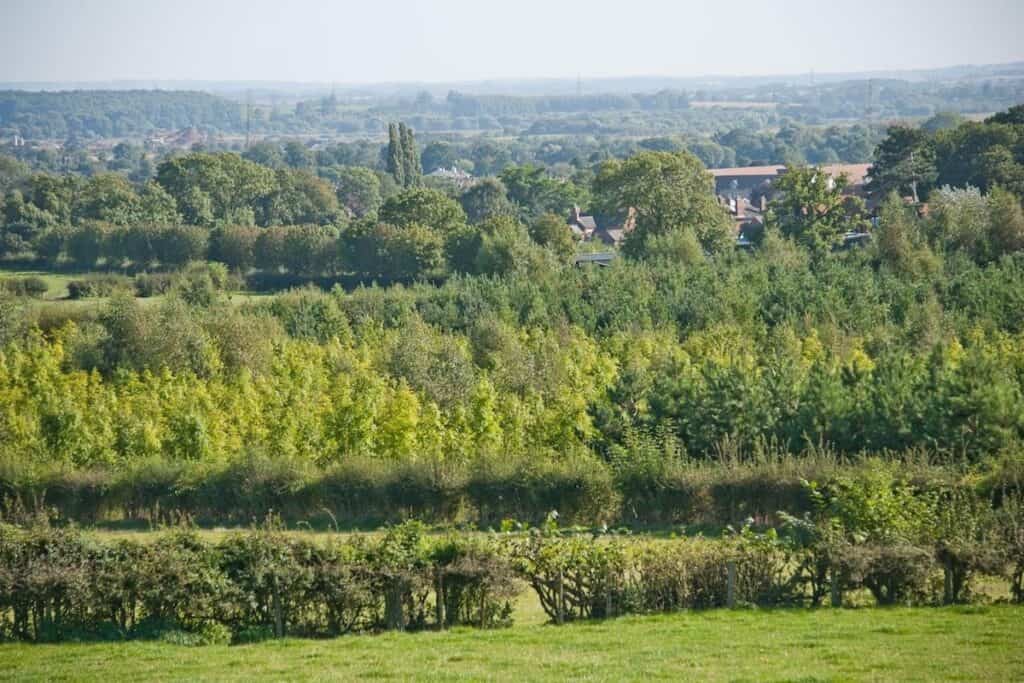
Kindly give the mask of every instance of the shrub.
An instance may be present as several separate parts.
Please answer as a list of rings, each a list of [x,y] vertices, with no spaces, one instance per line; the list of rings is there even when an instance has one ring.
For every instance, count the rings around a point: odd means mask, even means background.
[[[186,530],[176,530],[152,543],[139,565],[140,570],[139,590],[140,604],[145,613],[154,619],[188,630],[196,629],[220,616],[224,608],[222,600],[228,588],[227,579],[221,570],[216,553],[193,532]]]
[[[434,544],[430,551],[430,557],[435,569],[435,602],[442,606],[437,612],[437,621],[445,626],[464,624],[491,627],[509,623],[512,609],[511,601],[520,592],[511,564],[494,542],[468,539],[450,535]]]
[[[134,281],[134,285],[136,296],[143,298],[150,298],[168,293],[174,285],[176,281],[176,276],[169,273],[143,273],[136,276]]]
[[[221,569],[231,585],[230,597],[220,605],[227,612],[225,619],[234,623],[271,627],[276,637],[283,637],[290,626],[300,621],[300,615],[307,611],[312,600],[310,589],[313,579],[313,570],[306,562],[315,550],[306,542],[290,539],[275,529],[273,520],[269,520],[266,528],[243,535],[233,535],[217,546]]]
[[[544,528],[530,530],[524,537],[512,539],[509,544],[509,552],[514,561],[516,570],[536,592],[542,608],[551,619],[558,622],[605,616],[622,610],[621,600],[616,606],[616,596],[626,584],[627,558],[624,543],[614,538],[599,538],[564,534],[554,527],[552,519]]]
[[[96,275],[78,280],[74,280],[68,283],[68,298],[75,300],[86,298],[96,298],[109,297],[119,291],[132,290],[132,281],[124,276],[112,275]]]
[[[932,580],[937,568],[932,552],[928,549],[905,544],[893,545],[850,545],[839,553],[837,559],[838,569],[849,585],[867,588],[879,605],[903,605],[926,604],[935,602],[935,596],[931,590]]]
[[[0,280],[0,291],[5,292],[14,296],[23,296],[39,298],[45,295],[48,291],[49,287],[46,281],[42,278],[35,276],[30,276],[19,278],[8,278]]]

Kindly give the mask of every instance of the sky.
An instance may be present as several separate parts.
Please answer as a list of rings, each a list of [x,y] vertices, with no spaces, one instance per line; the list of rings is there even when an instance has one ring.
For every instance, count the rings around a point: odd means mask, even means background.
[[[377,0],[0,0],[0,81],[241,80],[348,83],[638,76],[771,75],[922,68],[1024,61],[1024,0],[864,0],[845,2],[809,0]]]

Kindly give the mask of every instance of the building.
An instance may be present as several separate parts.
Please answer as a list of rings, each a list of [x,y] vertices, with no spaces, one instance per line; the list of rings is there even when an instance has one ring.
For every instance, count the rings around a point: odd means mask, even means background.
[[[579,206],[574,206],[570,212],[568,219],[568,225],[574,236],[581,241],[589,241],[597,229],[596,219],[591,215],[582,214]]]
[[[627,210],[613,216],[599,218],[591,215],[581,213],[579,207],[573,206],[567,221],[569,228],[577,239],[584,242],[599,241],[606,245],[616,247],[620,246],[628,234],[635,229],[636,219],[636,210],[631,207]]]
[[[474,176],[460,169],[453,165],[451,168],[438,168],[427,174],[428,177],[439,178],[450,182],[460,189],[465,189],[472,185],[475,181]]]
[[[767,187],[777,178],[786,171],[786,166],[780,165],[711,169],[715,182],[715,191],[717,195],[735,198],[741,196],[750,198],[755,189]],[[848,181],[848,191],[852,194],[862,195],[868,179],[871,164],[832,164],[819,167],[832,178],[844,174]]]

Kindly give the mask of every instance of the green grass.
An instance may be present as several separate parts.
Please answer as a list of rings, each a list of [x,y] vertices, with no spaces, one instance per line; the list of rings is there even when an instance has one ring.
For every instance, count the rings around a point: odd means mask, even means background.
[[[1024,612],[1019,608],[999,607],[833,610],[721,611],[630,618],[565,626],[535,625],[485,632],[458,630],[450,632],[347,637],[322,641],[292,639],[237,647],[218,646],[191,648],[158,643],[30,645],[0,645],[0,680],[249,680],[376,679],[399,680],[791,680],[974,680],[1003,681],[1024,679]]]
[[[84,275],[53,272],[42,270],[0,270],[0,279],[13,279],[31,277],[41,278],[48,285],[48,290],[41,300],[50,301],[63,299],[68,296],[67,284],[76,279],[81,279]]]

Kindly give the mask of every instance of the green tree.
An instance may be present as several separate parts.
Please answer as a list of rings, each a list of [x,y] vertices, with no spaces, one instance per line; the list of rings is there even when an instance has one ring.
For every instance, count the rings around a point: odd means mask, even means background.
[[[869,190],[882,196],[892,191],[912,196],[916,203],[934,184],[938,176],[933,140],[926,131],[902,126],[893,126],[888,129],[886,137],[875,150],[873,164],[870,170]]]
[[[379,177],[370,169],[364,167],[348,166],[333,166],[321,170],[321,175],[334,185],[338,201],[356,217],[360,218],[376,214],[382,204],[381,185]]]
[[[1024,211],[1021,206],[1021,201],[1016,195],[1000,187],[995,187],[989,194],[988,198],[989,218],[989,242],[993,257],[997,258],[1004,254],[1008,254],[1024,250]]]
[[[576,252],[576,242],[564,218],[552,213],[544,213],[529,225],[529,233],[533,241],[555,253],[561,261],[569,261]]]
[[[692,229],[706,250],[717,251],[730,248],[735,238],[730,220],[715,198],[712,178],[697,158],[688,153],[643,152],[625,160],[604,162],[594,183],[595,198],[604,213],[621,215],[631,209],[635,211],[636,228],[626,241],[625,250],[632,256],[644,256],[647,238],[683,228]]]
[[[465,212],[470,223],[477,224],[488,218],[501,215],[515,215],[515,209],[509,201],[505,187],[500,180],[493,178],[485,178],[463,192],[459,199],[460,204]]]
[[[782,235],[790,238],[818,253],[824,252],[840,243],[845,232],[865,228],[866,223],[863,217],[863,203],[857,198],[843,195],[848,182],[845,176],[831,177],[818,167],[788,167],[775,183],[777,196],[770,204],[766,223],[768,227],[779,230]]]
[[[457,202],[440,191],[427,188],[411,188],[403,191],[387,199],[381,208],[379,215],[382,222],[401,227],[412,224],[418,224],[430,227],[442,235],[448,236],[466,224],[466,214]]]
[[[422,185],[422,169],[419,152],[417,148],[413,131],[405,123],[399,123],[399,138],[401,145],[404,183],[406,187],[416,187]]]
[[[405,176],[405,167],[406,161],[405,157],[398,125],[394,123],[389,123],[388,128],[389,139],[386,156],[386,170],[394,179],[397,184],[401,187],[407,186],[407,182]]]

